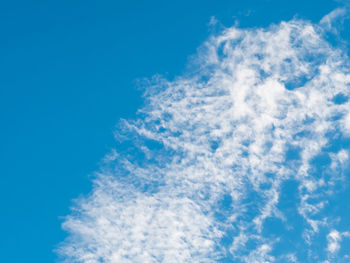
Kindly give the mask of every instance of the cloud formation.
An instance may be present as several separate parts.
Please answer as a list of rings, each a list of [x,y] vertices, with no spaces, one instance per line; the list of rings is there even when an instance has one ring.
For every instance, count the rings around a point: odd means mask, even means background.
[[[144,108],[140,110],[138,119],[120,123],[116,136],[120,146],[105,158],[106,163],[98,174],[91,194],[86,198],[79,199],[71,215],[67,217],[63,227],[71,234],[58,250],[65,262],[105,263],[118,262],[234,262],[314,262],[327,259],[340,249],[341,236],[332,230],[337,222],[342,221],[335,215],[327,215],[328,198],[337,194],[338,186],[347,179],[344,172],[348,165],[348,149],[343,142],[350,136],[349,61],[345,53],[325,41],[324,22],[329,26],[331,15],[318,25],[302,20],[294,20],[265,28],[248,29],[228,28],[218,35],[210,37],[200,48],[191,71],[171,81],[158,77],[147,83]],[[315,239],[324,238],[324,256],[315,250]]]

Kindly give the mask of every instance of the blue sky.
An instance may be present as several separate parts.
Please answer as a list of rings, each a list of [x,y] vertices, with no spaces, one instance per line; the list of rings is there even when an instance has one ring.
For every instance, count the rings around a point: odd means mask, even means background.
[[[172,186],[173,193],[185,195],[160,175],[180,170],[177,166],[165,171],[170,159],[185,157],[184,149],[175,148],[176,139],[165,149],[158,145],[157,136],[144,138],[143,124],[132,124],[139,128],[123,131],[132,142],[119,142],[114,139],[114,133],[121,137],[122,124],[116,126],[120,119],[138,119],[142,122],[147,116],[151,121],[143,123],[152,133],[159,122],[168,120],[165,115],[156,121],[157,105],[170,106],[166,93],[153,93],[144,99],[138,83],[145,78],[151,79],[155,75],[161,75],[164,79],[153,80],[148,86],[169,86],[169,92],[199,77],[211,79],[211,75],[195,73],[198,66],[192,57],[210,36],[223,36],[222,31],[235,25],[239,28],[267,28],[272,23],[278,24],[294,18],[316,24],[327,14],[344,5],[338,1],[247,1],[67,1],[48,2],[44,1],[3,1],[0,5],[1,54],[0,69],[1,146],[1,178],[0,249],[3,262],[54,262],[58,257],[54,251],[68,235],[61,227],[65,216],[71,214],[72,200],[99,191],[99,187],[92,191],[92,180],[95,172],[110,174],[129,184],[133,184],[113,154],[113,148],[118,152],[121,162],[128,160],[139,168],[149,167],[143,173],[137,169],[134,192],[157,194],[163,184]],[[203,229],[185,234],[193,238],[206,234],[209,240],[216,240],[214,252],[230,246],[231,252],[220,258],[221,262],[233,261],[231,253],[238,256],[240,260],[250,260],[254,257],[274,257],[278,261],[280,254],[287,253],[291,244],[296,244],[301,262],[312,262],[307,253],[319,254],[319,260],[343,260],[350,242],[346,221],[349,217],[346,211],[349,196],[346,165],[330,169],[332,156],[343,156],[349,147],[349,139],[340,128],[334,130],[306,137],[311,142],[318,141],[323,148],[309,160],[311,178],[325,178],[326,184],[317,189],[322,192],[336,192],[330,196],[321,196],[318,191],[313,197],[314,205],[320,200],[328,200],[325,210],[311,220],[322,220],[329,214],[335,214],[316,231],[309,226],[311,217],[301,208],[303,193],[295,194],[302,181],[289,175],[278,179],[278,188],[271,188],[271,179],[258,186],[278,191],[279,198],[274,214],[266,219],[260,232],[247,223],[259,217],[260,210],[252,204],[259,200],[269,200],[270,196],[258,191],[236,190],[244,196],[236,207],[232,198],[235,194],[226,189],[214,190],[222,195],[215,200],[217,209],[211,219],[223,222],[238,209],[247,209],[248,213],[236,215],[239,219],[230,226],[202,225]],[[178,213],[184,218],[206,219],[201,212],[212,205],[206,205],[188,195],[192,203],[167,196],[148,201],[156,207],[166,204],[172,210],[184,207],[195,214]],[[304,140],[300,139],[300,145],[289,142],[286,157],[282,166],[295,169],[299,167]],[[341,44],[339,38],[350,41],[349,21],[345,20],[343,25],[336,23],[340,36],[329,33],[326,37],[336,46]],[[246,241],[238,254],[232,245],[235,237],[247,235],[265,236]],[[92,224],[83,213],[65,225],[74,238],[74,222],[80,221]],[[223,140],[221,133],[208,142],[214,152],[221,149]],[[140,200],[140,206],[134,211],[143,210],[142,203],[149,199],[131,196],[129,192],[121,194],[116,190],[116,196]],[[319,241],[305,248],[303,241],[313,230]],[[286,79],[280,83],[295,85],[307,73],[303,72],[295,79]],[[160,176],[145,184],[140,177],[151,172]],[[314,53],[324,59],[333,55],[333,48]],[[97,179],[106,192],[114,189],[108,180]],[[311,57],[303,62],[312,64],[311,71],[322,63]],[[213,235],[215,226],[225,233],[221,239]],[[84,246],[73,239],[62,247]],[[242,178],[242,185],[253,184],[250,177]],[[258,44],[262,39],[244,33]],[[101,160],[110,152],[110,161],[106,164]],[[346,114],[340,107],[338,118],[343,118]],[[195,169],[200,169],[202,164],[193,160]],[[146,113],[136,116],[136,112],[143,107]],[[192,140],[201,139],[201,134],[194,133]],[[297,25],[297,32],[301,33],[305,25]],[[210,56],[199,52],[198,60]],[[303,135],[293,134],[293,140],[297,141]],[[303,123],[310,133],[314,127]],[[336,98],[334,105],[344,105],[347,100],[338,103]],[[321,141],[325,138],[331,138],[324,146]],[[256,46],[241,44],[249,50]],[[139,184],[149,188],[139,191]],[[279,30],[269,28],[271,35]],[[341,90],[342,95],[346,98],[347,90]],[[286,232],[293,240],[285,240]],[[114,204],[118,207],[123,204],[123,200]],[[315,116],[311,123],[322,119]],[[200,249],[192,254],[201,256]],[[334,175],[346,178],[330,179]],[[102,208],[104,199],[98,199]],[[281,214],[276,211],[289,208]],[[194,67],[191,77],[186,77]],[[346,190],[337,189],[342,184]],[[275,241],[281,235],[282,242]],[[151,159],[144,151],[146,147]],[[213,183],[221,181],[215,177]],[[224,182],[228,185],[236,180]],[[335,72],[343,70],[335,67]],[[270,249],[271,255],[264,253]],[[213,25],[214,17],[218,22]],[[210,196],[211,192],[202,192]],[[158,159],[154,155],[163,157]]]

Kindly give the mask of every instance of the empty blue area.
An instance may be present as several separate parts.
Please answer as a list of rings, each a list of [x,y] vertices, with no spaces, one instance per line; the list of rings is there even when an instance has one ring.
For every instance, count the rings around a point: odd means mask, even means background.
[[[338,104],[343,104],[347,102],[349,98],[343,94],[339,93],[341,94],[337,94],[333,99],[334,103],[340,105]]]
[[[311,167],[310,171],[310,175],[313,175],[314,178],[318,178],[325,177],[326,181],[332,175],[330,174],[327,175],[327,169],[330,165],[331,163],[331,159],[328,153],[324,152],[316,156],[312,159],[310,163]]]
[[[220,255],[218,262],[225,263],[234,262],[234,259],[232,253],[230,252],[230,248],[234,239],[234,238],[237,234],[237,230],[236,232],[233,226],[232,228],[225,229],[225,235],[223,236],[218,244],[216,249],[221,252]]]
[[[220,222],[226,222],[229,217],[234,213],[234,209],[232,206],[232,198],[229,194],[225,194],[221,200],[216,204],[215,210],[214,217]]]
[[[333,195],[328,198],[328,202],[324,213],[330,215],[336,215],[340,219],[335,223],[335,227],[339,232],[349,231],[350,213],[349,214],[350,208],[350,186],[348,182],[342,185],[342,186],[335,189],[336,195]],[[348,165],[344,171],[344,175],[348,176],[350,173],[350,168]],[[350,245],[348,241],[345,246],[345,250],[350,251]]]
[[[15,263],[31,262],[40,263],[55,262],[56,256],[52,249],[67,236],[61,229],[62,217],[68,214],[72,199],[91,191],[90,176],[98,169],[101,158],[113,147],[133,147],[132,143],[115,144],[113,134],[116,124],[120,118],[136,118],[136,112],[142,104],[141,91],[137,87],[137,79],[161,74],[170,79],[184,72],[189,55],[194,54],[197,48],[210,34],[220,30],[220,26],[208,26],[211,17],[215,16],[224,26],[231,26],[238,20],[241,27],[263,27],[296,17],[316,22],[340,4],[331,0],[319,1],[288,0],[188,1],[132,0],[81,1],[3,0],[0,4],[0,73],[0,146],[1,173],[0,194],[0,238],[1,261]],[[255,203],[261,199],[253,194],[248,208],[252,208],[250,218],[257,213]],[[349,21],[345,23],[341,36],[346,40],[350,39]],[[159,152],[159,145],[147,142],[147,146]],[[156,185],[149,184],[144,190],[156,191]],[[291,87],[301,85],[306,81],[301,78],[298,83],[291,83]],[[146,158],[135,149],[135,158]],[[342,145],[349,145],[348,139],[340,138]]]
[[[222,208],[226,210],[231,207],[232,203],[232,199],[231,195],[227,194],[225,195],[224,195],[222,200],[221,203]]]
[[[300,204],[298,182],[294,180],[287,180],[281,187],[281,193],[277,207],[283,215],[284,219],[270,218],[265,221],[263,230],[264,236],[273,237],[280,237],[280,240],[275,243],[273,254],[276,256],[280,256],[297,250],[299,258],[306,258],[306,249],[301,237],[306,226],[306,223],[300,215],[298,211],[298,207]]]
[[[304,86],[310,79],[307,75],[301,75],[303,76],[298,76],[295,78],[285,82],[284,84],[286,89],[291,90],[293,90]]]
[[[262,194],[254,190],[252,185],[250,189],[248,185],[249,192],[248,190],[242,200],[242,201],[244,212],[238,219],[243,219],[244,221],[251,222],[256,216],[260,214],[260,210],[264,203],[265,203],[266,199]]]
[[[329,141],[328,145],[326,146],[324,150],[325,152],[329,152],[336,153],[343,149],[350,149],[350,137],[346,136],[343,134],[339,133],[339,131],[334,131],[336,132],[329,132],[331,133],[327,134],[327,137]]]
[[[287,151],[286,152],[286,157],[285,155],[286,161],[292,161],[299,160],[300,158],[300,150],[301,152],[300,148],[290,145]]]
[[[220,142],[216,140],[212,140],[211,142],[210,140],[210,146],[211,150],[215,152],[218,147],[220,146]]]

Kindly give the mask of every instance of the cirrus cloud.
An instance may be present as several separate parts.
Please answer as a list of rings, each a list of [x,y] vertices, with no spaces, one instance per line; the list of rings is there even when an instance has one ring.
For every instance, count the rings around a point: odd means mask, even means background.
[[[65,262],[226,262],[314,262],[323,258],[314,248],[315,239],[322,237],[330,242],[323,247],[331,253],[339,250],[339,241],[334,234],[327,235],[337,220],[336,216],[325,213],[329,196],[337,195],[337,186],[347,179],[344,172],[348,163],[348,150],[341,142],[349,137],[350,95],[349,59],[343,51],[333,46],[325,40],[324,22],[329,27],[333,12],[318,25],[302,20],[294,20],[265,28],[243,29],[232,27],[208,39],[201,47],[193,62],[194,66],[192,71],[171,81],[158,77],[148,82],[145,94],[145,106],[141,109],[137,120],[121,121],[116,136],[120,146],[105,158],[106,163],[98,173],[91,194],[79,200],[62,227],[71,234],[58,250]]]

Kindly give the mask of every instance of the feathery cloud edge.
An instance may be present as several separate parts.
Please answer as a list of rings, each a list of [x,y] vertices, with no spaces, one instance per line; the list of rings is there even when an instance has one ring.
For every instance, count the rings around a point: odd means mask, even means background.
[[[229,259],[238,262],[291,262],[335,259],[343,234],[334,229],[336,215],[325,215],[328,197],[337,194],[337,187],[347,179],[344,171],[348,165],[348,150],[341,142],[350,136],[349,85],[350,81],[349,60],[346,54],[326,41],[325,35],[336,15],[345,14],[339,11],[327,16],[318,25],[302,20],[294,20],[265,28],[250,29],[228,28],[218,35],[210,37],[199,49],[193,72],[171,81],[156,76],[149,84],[145,94],[145,106],[141,109],[137,120],[121,121],[116,136],[121,146],[106,157],[106,163],[99,172],[89,197],[79,199],[71,214],[66,219],[62,227],[71,234],[58,250],[65,262],[224,262]],[[287,203],[282,200],[288,182],[296,185],[293,197],[295,202]],[[291,234],[295,234],[294,245],[280,252],[275,247]],[[324,256],[314,249],[315,240],[323,235],[327,242]],[[266,222],[271,219],[281,222],[283,229],[279,236]],[[292,214],[296,214],[302,229],[298,232]],[[322,163],[316,163],[321,156]]]

